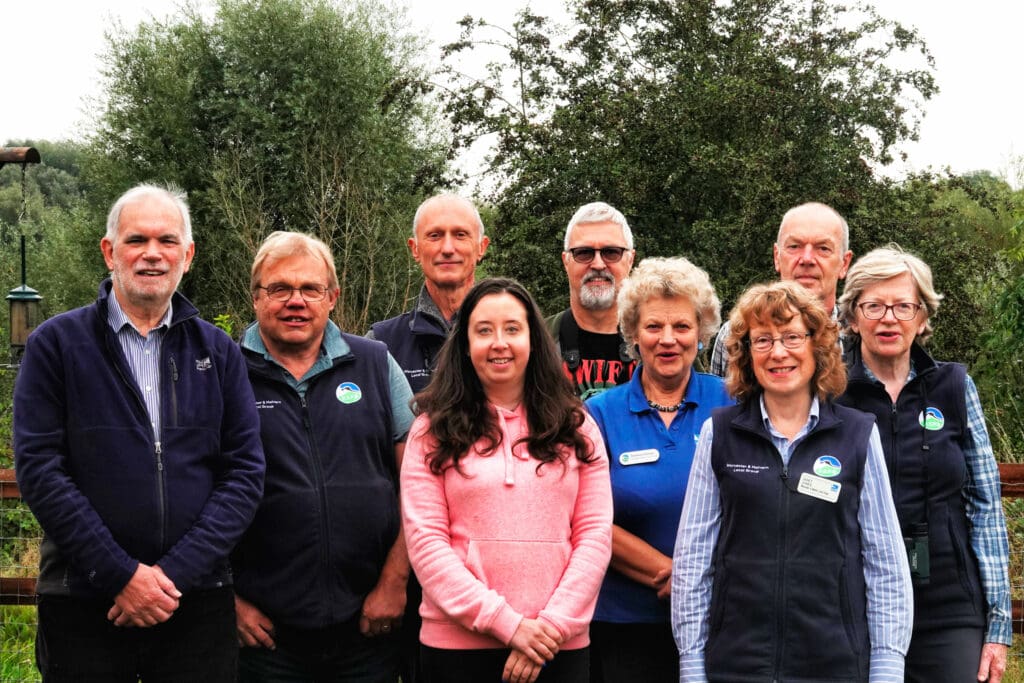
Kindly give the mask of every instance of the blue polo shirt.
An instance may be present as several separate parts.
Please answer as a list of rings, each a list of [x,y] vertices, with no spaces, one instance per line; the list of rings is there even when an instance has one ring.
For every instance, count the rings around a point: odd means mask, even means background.
[[[684,396],[684,404],[676,414],[670,426],[666,427],[657,411],[649,407],[641,385],[643,365],[637,367],[629,383],[604,392],[588,400],[586,406],[600,428],[608,451],[614,506],[614,523],[642,539],[668,556],[672,555],[689,473],[701,427],[714,408],[734,404],[721,378],[692,371]],[[621,623],[669,623],[669,600],[659,600],[655,591],[628,578],[613,569],[609,569],[600,592],[594,620]]]

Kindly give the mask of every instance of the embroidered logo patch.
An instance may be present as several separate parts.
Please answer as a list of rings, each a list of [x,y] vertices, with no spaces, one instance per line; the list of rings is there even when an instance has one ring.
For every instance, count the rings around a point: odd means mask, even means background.
[[[840,474],[842,469],[841,462],[836,458],[830,455],[823,455],[816,460],[813,466],[813,472],[820,477],[834,477]]]
[[[207,357],[205,358],[196,360],[195,363],[196,370],[202,372],[208,370],[212,368],[212,363],[211,358]]]
[[[928,406],[919,414],[919,424],[925,429],[931,431],[937,431],[942,429],[944,425],[944,417],[941,411],[937,408]]]
[[[354,383],[350,382],[343,382],[336,388],[336,397],[342,404],[352,404],[357,402],[361,399],[362,395],[361,389]]]

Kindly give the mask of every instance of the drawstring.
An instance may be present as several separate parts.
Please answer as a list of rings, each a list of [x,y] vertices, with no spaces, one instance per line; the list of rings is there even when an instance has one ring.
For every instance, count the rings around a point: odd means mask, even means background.
[[[495,405],[494,409],[497,415],[502,436],[500,447],[501,447],[504,464],[504,484],[508,486],[515,486],[515,464],[514,459],[528,460],[528,456],[516,455],[513,450],[513,446],[518,439],[519,435],[513,435],[508,426],[505,416],[507,412],[518,420],[523,419],[519,415],[505,410]]]

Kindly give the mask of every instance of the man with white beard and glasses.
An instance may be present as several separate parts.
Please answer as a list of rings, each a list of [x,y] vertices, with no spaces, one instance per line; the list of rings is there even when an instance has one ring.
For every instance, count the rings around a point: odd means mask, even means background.
[[[628,381],[637,363],[631,358],[617,327],[617,295],[623,279],[629,274],[635,255],[632,232],[623,214],[604,202],[593,202],[580,207],[569,221],[565,234],[562,258],[570,285],[570,307],[546,319],[548,327],[554,337],[563,360],[563,368],[579,396],[584,400],[614,386]]]

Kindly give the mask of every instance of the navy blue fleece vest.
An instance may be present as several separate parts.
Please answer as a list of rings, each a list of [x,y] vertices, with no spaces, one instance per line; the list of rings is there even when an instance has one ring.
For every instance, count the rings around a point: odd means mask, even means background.
[[[967,434],[965,391],[966,369],[960,364],[935,362],[921,347],[914,345],[911,357],[918,375],[903,387],[894,405],[882,383],[866,376],[858,347],[847,352],[846,358],[849,370],[848,389],[839,402],[876,415],[899,519],[905,538],[915,526],[927,524],[929,544],[930,578],[926,586],[914,582],[915,631],[935,628],[984,626],[986,622],[983,594],[977,562],[969,542],[969,528],[963,496],[963,489],[968,477],[963,447]]]
[[[386,344],[390,353],[403,370],[414,394],[426,388],[431,378],[437,354],[447,337],[447,331],[436,322],[419,311],[414,310],[389,319],[375,323],[371,327],[375,339]]]
[[[716,410],[711,460],[721,493],[722,524],[714,555],[714,579],[708,644],[705,653],[707,672],[711,681],[867,681],[870,651],[858,515],[867,444],[873,419],[863,413],[822,402],[818,425],[795,446],[786,469],[764,426],[757,397],[742,405]],[[838,501],[833,504],[796,491],[802,474],[814,474],[816,462],[819,472],[841,485]],[[822,467],[821,457],[830,456],[840,464],[839,472]]]
[[[313,377],[304,399],[281,379],[281,370],[250,350],[244,350],[261,422],[261,436],[267,461],[264,497],[252,524],[232,557],[237,592],[258,605],[272,620],[297,628],[321,628],[346,621],[359,613],[366,596],[377,583],[387,554],[399,533],[397,482],[386,346],[378,342],[343,333],[351,352],[334,360],[332,368]]]

